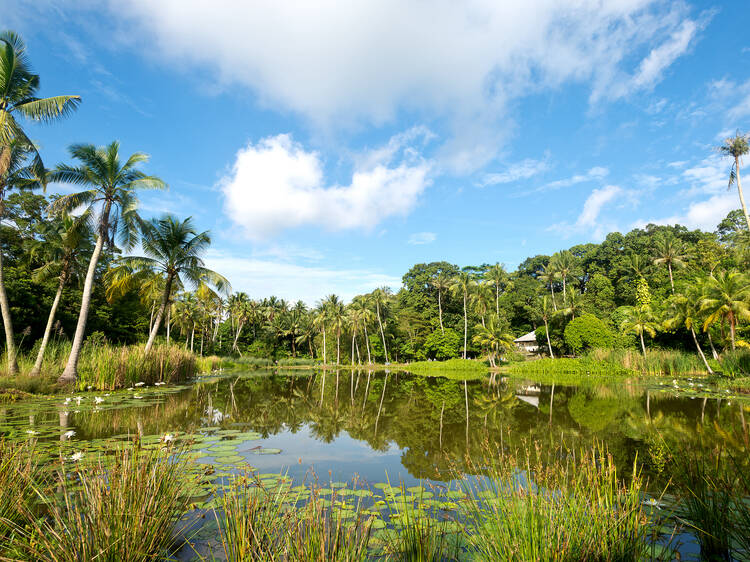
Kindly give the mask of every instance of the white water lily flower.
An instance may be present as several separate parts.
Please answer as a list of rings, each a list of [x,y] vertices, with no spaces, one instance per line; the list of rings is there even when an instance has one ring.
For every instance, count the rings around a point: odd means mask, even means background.
[[[80,404],[83,399],[83,397],[79,396],[77,396],[76,399],[77,402],[80,406]]]
[[[663,504],[662,504],[654,498],[648,498],[650,499],[644,501],[643,503],[648,506],[658,508],[656,509],[661,509],[661,508]]]
[[[65,406],[66,405],[70,403],[71,399],[70,397],[66,397],[64,401]]]
[[[67,439],[69,439],[73,437],[76,433],[74,430],[70,430],[66,432],[62,435]]]
[[[164,382],[158,382],[154,383],[156,385],[154,386],[159,386],[167,384]]]
[[[95,397],[94,399],[94,403],[96,404],[100,404],[100,403],[104,402],[104,398],[99,397]]]
[[[143,386],[146,384],[143,382],[136,382],[134,386],[138,387]]]
[[[30,435],[37,435],[39,432],[32,429],[28,429],[27,431],[26,429],[26,433]]]
[[[94,389],[92,388],[94,387],[90,385],[86,387],[88,391],[89,390]]]
[[[166,443],[170,443],[174,441],[175,439],[174,435],[167,433],[169,434],[165,434],[162,438],[162,441]]]
[[[134,395],[133,398],[136,399],[141,399],[144,398],[140,395]]]
[[[70,460],[76,462],[80,461],[84,457],[84,453],[82,452],[75,452],[70,458]]]

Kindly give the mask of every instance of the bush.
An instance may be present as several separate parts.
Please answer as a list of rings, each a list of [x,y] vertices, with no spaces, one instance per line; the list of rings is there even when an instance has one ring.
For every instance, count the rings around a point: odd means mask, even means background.
[[[444,360],[458,357],[462,343],[462,336],[452,329],[446,328],[443,333],[441,330],[436,330],[427,337],[425,341],[424,348],[429,358],[440,360]]]
[[[589,349],[609,349],[613,347],[615,340],[614,336],[606,324],[601,320],[595,316],[587,313],[569,322],[564,331],[564,340],[567,347],[576,354],[580,354]]]

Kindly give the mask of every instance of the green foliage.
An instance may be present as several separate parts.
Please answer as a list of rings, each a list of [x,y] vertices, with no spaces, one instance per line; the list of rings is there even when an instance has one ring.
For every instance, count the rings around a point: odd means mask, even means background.
[[[407,366],[407,370],[415,374],[431,376],[439,376],[456,375],[468,377],[474,377],[486,374],[488,370],[486,363],[475,360],[456,358],[444,361],[424,361],[411,363]]]
[[[637,306],[651,306],[652,299],[649,286],[647,282],[643,277],[639,277],[635,284],[635,298]]]
[[[567,347],[574,353],[578,355],[587,350],[597,348],[606,349],[613,348],[615,341],[614,336],[608,327],[602,320],[591,314],[584,314],[569,322],[564,331],[564,340]]]
[[[461,335],[453,329],[449,328],[443,333],[438,329],[431,333],[426,339],[424,345],[425,352],[429,358],[442,361],[448,359],[454,358],[459,356],[462,343]]]

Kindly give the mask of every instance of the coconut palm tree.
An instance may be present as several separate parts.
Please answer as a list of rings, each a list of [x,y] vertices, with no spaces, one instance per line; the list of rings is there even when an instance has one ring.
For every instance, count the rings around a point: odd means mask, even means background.
[[[645,274],[650,270],[650,263],[638,254],[631,253],[626,256],[623,269],[626,276],[633,280],[643,279]]]
[[[646,355],[646,350],[644,338],[644,332],[653,338],[656,334],[658,328],[658,324],[649,305],[641,305],[639,306],[632,306],[625,308],[626,316],[621,325],[622,332],[627,334],[632,333],[639,336],[644,358]]]
[[[0,174],[0,222],[4,217],[5,199],[9,191],[13,189],[21,190],[28,189],[33,189],[46,184],[46,172],[38,159],[29,161],[32,148],[13,138],[3,149],[6,153],[7,159],[4,172]],[[17,374],[18,370],[16,358],[17,353],[14,336],[10,307],[5,289],[2,249],[0,246],[0,310],[2,314],[6,343],[8,374],[12,376]]]
[[[672,299],[667,309],[667,317],[664,322],[666,329],[672,329],[683,326],[690,332],[699,355],[704,363],[708,373],[714,374],[708,362],[698,341],[695,331],[695,326],[699,324],[700,314],[700,297],[696,294],[691,294],[687,296],[676,294]]]
[[[741,135],[738,130],[735,136],[725,139],[724,143],[718,147],[720,153],[733,159],[729,177],[728,188],[736,183],[741,205],[748,228],[750,231],[750,219],[741,186],[740,175],[741,158],[750,151],[749,141],[750,135]]]
[[[484,275],[485,280],[494,287],[496,310],[496,314],[499,318],[499,301],[500,287],[507,279],[507,273],[502,264],[496,262],[496,264],[488,268]]]
[[[583,295],[574,288],[576,287],[571,287],[568,293],[567,303],[564,308],[559,310],[559,314],[566,316],[570,316],[571,320],[576,318],[576,315],[580,315],[583,311],[584,303]]]
[[[735,351],[736,329],[739,320],[750,320],[750,306],[748,302],[750,295],[750,280],[747,276],[737,272],[719,272],[714,275],[709,276],[705,285],[705,295],[701,301],[701,310],[707,314],[704,324],[704,330],[714,323],[721,321],[727,321],[730,328],[731,348]]]
[[[315,327],[319,328],[322,334],[323,338],[322,346],[323,350],[323,364],[326,365],[327,361],[326,355],[327,351],[326,336],[326,326],[328,318],[328,311],[321,300],[316,308],[314,315],[313,323]]]
[[[491,306],[494,295],[494,288],[488,283],[478,283],[470,297],[470,302],[473,306],[475,311],[480,317],[482,325],[485,325],[485,318],[491,309]]]
[[[456,296],[461,296],[463,299],[464,321],[464,334],[463,359],[467,358],[468,321],[468,303],[469,295],[476,283],[470,273],[463,271],[457,274],[453,279],[450,289]]]
[[[218,273],[206,268],[201,256],[208,248],[211,242],[208,231],[197,232],[190,217],[181,221],[170,215],[165,215],[161,218],[141,223],[141,243],[145,256],[129,256],[118,259],[112,271],[115,284],[126,286],[131,283],[135,273],[142,271],[154,273],[166,280],[158,309],[144,352],[148,353],[151,349],[171,301],[174,285],[183,286],[187,284],[196,288],[201,282],[214,287],[220,292],[228,290],[230,286],[228,281]]]
[[[496,367],[496,358],[498,354],[504,350],[509,350],[513,348],[514,337],[496,315],[491,315],[486,323],[477,326],[477,333],[473,336],[472,340],[475,344],[479,345],[488,351],[488,356],[489,362],[492,367]]]
[[[337,349],[336,364],[340,364],[340,347],[341,333],[344,326],[345,316],[345,309],[342,301],[337,295],[331,294],[324,299],[323,304],[326,309],[329,323],[335,330],[336,336]]]
[[[555,283],[559,277],[559,273],[556,267],[556,260],[551,260],[548,264],[543,266],[542,270],[537,273],[537,278],[550,288],[551,292],[553,308],[557,312],[557,306],[555,298],[554,287]]]
[[[243,328],[249,319],[249,309],[248,305],[250,301],[249,296],[244,292],[237,292],[230,296],[228,300],[228,308],[234,333],[232,349],[239,353],[239,349],[237,343]]]
[[[554,359],[553,351],[551,346],[551,342],[549,334],[549,326],[548,322],[554,312],[550,309],[546,294],[541,297],[540,305],[538,311],[540,317],[544,323],[546,336],[550,358]]]
[[[444,334],[442,306],[442,295],[450,288],[451,282],[451,277],[443,270],[437,272],[435,276],[430,281],[431,286],[437,290],[438,294],[439,322],[441,333]]]
[[[88,316],[95,272],[104,244],[114,246],[115,237],[127,249],[132,248],[137,240],[137,199],[134,192],[139,189],[162,189],[166,184],[157,177],[148,175],[137,169],[138,164],[148,161],[148,156],[143,153],[134,153],[123,163],[120,158],[119,143],[115,141],[105,147],[79,144],[71,146],[69,150],[72,157],[81,163],[77,166],[61,164],[50,174],[50,180],[89,187],[84,191],[62,196],[51,205],[52,210],[58,212],[69,212],[85,206],[96,218],[96,241],[85,280],[79,316],[70,354],[59,382],[71,382],[77,379],[77,367]]]
[[[391,289],[386,286],[373,290],[372,299],[376,308],[376,312],[384,350],[385,361],[387,365],[389,362],[387,345],[383,325],[383,318],[387,311],[388,302],[391,295]]]
[[[175,317],[178,325],[182,333],[185,337],[185,346],[187,349],[189,341],[190,352],[194,352],[194,343],[195,329],[200,319],[197,300],[195,293],[190,292],[182,294],[175,304]]]
[[[682,268],[686,266],[685,261],[687,257],[685,251],[683,243],[673,235],[667,235],[656,240],[655,245],[655,251],[654,264],[661,265],[666,265],[668,269],[672,294],[675,294],[673,275],[673,268],[677,267]]]
[[[80,102],[80,96],[67,95],[44,98],[37,97],[40,81],[39,75],[33,73],[27,54],[25,45],[20,36],[11,31],[2,31],[0,35],[0,221],[2,217],[6,192],[9,188],[18,187],[21,181],[31,188],[30,180],[39,185],[44,177],[44,166],[37,149],[24,130],[18,118],[39,122],[49,122],[73,112]],[[17,374],[16,352],[11,315],[4,283],[2,253],[0,248],[0,307],[2,314],[5,334],[9,376]],[[27,158],[31,160],[28,165]]]
[[[567,304],[567,291],[566,287],[568,278],[575,275],[577,264],[577,259],[569,250],[565,250],[552,256],[551,262],[562,280],[563,286],[564,303]]]
[[[372,323],[374,316],[367,298],[363,296],[357,296],[352,300],[351,307],[353,311],[354,318],[356,323],[362,326],[363,330],[366,347],[368,362],[368,364],[372,364],[371,353],[369,341],[368,325]]]
[[[43,265],[34,270],[32,279],[37,282],[41,282],[52,279],[57,277],[58,287],[50,311],[42,340],[37,355],[35,363],[29,375],[33,377],[39,375],[47,345],[54,325],[56,313],[60,302],[63,290],[67,283],[76,273],[76,266],[79,257],[91,247],[89,240],[91,235],[90,220],[90,213],[86,212],[76,217],[65,214],[58,219],[44,223],[42,232],[41,239],[34,242],[29,250],[29,258],[33,260],[40,258],[44,261]]]

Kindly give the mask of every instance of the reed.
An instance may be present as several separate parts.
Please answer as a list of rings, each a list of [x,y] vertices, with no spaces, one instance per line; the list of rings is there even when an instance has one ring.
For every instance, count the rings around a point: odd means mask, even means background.
[[[54,562],[71,562],[85,560],[120,562],[126,560],[135,562],[167,558],[178,545],[176,539],[179,533],[175,527],[180,517],[187,511],[189,499],[182,494],[184,479],[181,474],[185,469],[184,462],[167,458],[165,453],[133,449],[116,452],[111,459],[100,457],[92,463],[76,462],[67,459],[58,475],[59,501],[48,502],[47,515],[39,518],[28,507],[23,507],[26,529],[18,529],[13,541],[14,547],[25,555],[24,559]],[[49,498],[44,490],[35,488],[40,500],[45,501]]]

